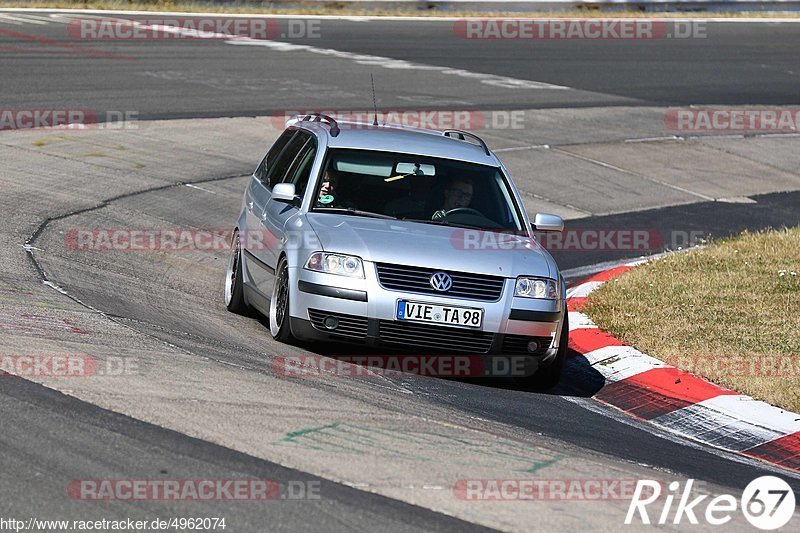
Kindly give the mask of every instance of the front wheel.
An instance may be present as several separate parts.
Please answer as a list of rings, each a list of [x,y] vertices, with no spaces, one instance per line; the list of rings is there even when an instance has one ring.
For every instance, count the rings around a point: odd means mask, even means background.
[[[241,258],[242,260],[241,246],[238,229],[232,236],[231,252],[227,269],[224,291],[224,301],[228,310],[234,313],[245,315],[249,314],[250,309],[244,298],[244,290]]]
[[[288,262],[285,256],[280,259],[277,266],[272,294],[270,301],[269,324],[271,333],[274,339],[286,343],[290,343],[295,340],[290,329],[289,302],[289,275]]]

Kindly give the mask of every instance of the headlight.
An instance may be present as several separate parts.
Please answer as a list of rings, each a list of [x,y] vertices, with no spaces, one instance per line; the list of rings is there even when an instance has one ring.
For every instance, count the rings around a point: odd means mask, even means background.
[[[521,297],[543,299],[549,299],[553,300],[558,299],[559,295],[558,282],[555,280],[545,278],[519,277],[516,282],[514,296]]]
[[[313,252],[306,263],[305,268],[312,271],[322,272],[353,277],[364,278],[364,273],[362,261],[360,257],[333,253]]]

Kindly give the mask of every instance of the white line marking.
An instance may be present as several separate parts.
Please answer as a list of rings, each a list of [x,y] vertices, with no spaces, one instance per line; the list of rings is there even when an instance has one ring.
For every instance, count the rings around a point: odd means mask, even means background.
[[[568,90],[573,88],[548,83],[514,78],[497,75],[481,73],[460,69],[430,65],[385,57],[363,54],[359,54],[332,49],[274,41],[252,39],[248,38],[234,38],[225,40],[226,44],[244,46],[260,46],[283,52],[288,51],[301,51],[350,60],[358,64],[374,66],[390,69],[419,70],[432,71],[447,75],[452,75],[476,80],[483,84],[510,89],[537,89]]]
[[[645,175],[616,166],[596,159],[559,148],[553,148],[553,150],[609,169],[630,175],[656,183],[664,186],[702,199],[708,201],[713,201],[716,199],[670,183],[665,181],[649,177]]]
[[[604,359],[593,364],[591,367],[604,376],[608,382],[614,382],[624,380],[652,369],[659,368],[669,368],[670,366],[661,361],[629,347],[612,346],[596,350],[590,353],[599,352],[594,355],[596,357],[604,357]],[[617,356],[612,355],[616,352]]]
[[[586,329],[599,328],[586,314],[578,312],[572,311],[568,311],[569,319],[569,330],[572,331],[578,329]]]
[[[277,41],[263,40],[234,36],[212,32],[199,32],[193,29],[162,25],[147,25],[134,22],[137,26],[166,33],[180,34],[203,38],[224,39],[226,44],[245,46],[260,46],[283,52],[288,51],[302,51],[354,61],[358,64],[374,66],[390,69],[417,70],[432,71],[447,75],[453,75],[465,78],[475,79],[484,84],[510,89],[535,89],[568,90],[572,88],[548,83],[520,79],[497,75],[481,73],[460,69],[430,65],[385,57],[347,52],[334,49],[314,47],[309,45],[301,45]]]
[[[66,24],[71,22],[74,20],[84,20],[88,19],[95,20],[104,20],[110,17],[104,17],[92,15],[85,15],[79,16],[79,14],[61,13],[51,13],[47,15],[51,20]]]
[[[615,360],[620,360],[627,357],[647,357],[646,355],[632,347],[628,346],[615,346],[606,346],[583,354],[583,357],[592,365],[600,364],[607,361]]]
[[[586,282],[571,288],[567,290],[566,298],[586,297],[603,283],[599,281],[595,281],[593,282]]]
[[[9,24],[18,25],[22,25],[22,22],[18,22],[14,18],[7,15],[0,14],[0,22]]]
[[[545,144],[540,144],[536,145],[529,145],[517,147],[501,148],[492,150],[496,153],[519,151],[531,150],[538,149],[549,149],[551,145]]]
[[[668,135],[670,136],[652,137],[638,138],[626,139],[622,142],[627,143],[640,143],[661,141],[670,140],[679,140],[683,138],[675,135]]]
[[[22,23],[29,23],[39,25],[47,25],[48,22],[37,20],[32,19],[27,16],[18,16],[4,15],[0,15],[4,19],[12,21],[18,21]]]
[[[187,187],[203,191],[212,194],[216,194],[216,192],[191,184],[186,183],[188,184],[183,184]]]
[[[670,252],[663,252],[663,253],[655,255],[649,258],[642,258],[628,262],[623,266],[634,267],[639,266],[664,256]]]
[[[64,289],[50,281],[43,281],[44,285],[49,287],[64,295],[68,295],[68,294]]]
[[[42,21],[46,24],[53,22],[53,18],[51,18],[51,16],[44,17],[46,16],[27,14],[23,14],[25,15],[20,15],[27,19],[30,19]]]
[[[353,61],[358,64],[374,66],[390,69],[417,70],[431,71],[476,80],[483,84],[510,89],[535,89],[568,90],[572,88],[547,83],[476,72],[460,69],[430,65],[385,57],[347,52],[334,49],[314,47],[309,45],[301,45],[277,41],[263,40],[234,36],[212,32],[198,32],[197,30],[164,25],[152,25],[133,23],[137,26],[166,33],[180,34],[203,38],[224,39],[226,44],[242,46],[259,46],[283,52],[288,51],[300,51],[339,58]]]
[[[744,197],[738,197],[718,198],[717,201],[723,203],[728,203],[749,204],[753,204],[758,203],[751,198],[742,196]]]

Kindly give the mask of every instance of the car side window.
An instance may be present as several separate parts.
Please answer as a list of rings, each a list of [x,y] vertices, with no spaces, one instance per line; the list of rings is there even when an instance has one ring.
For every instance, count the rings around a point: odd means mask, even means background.
[[[266,186],[268,186],[267,177],[270,171],[274,165],[276,160],[295,133],[295,130],[286,130],[276,141],[262,160],[255,171],[254,176],[262,182]]]
[[[302,148],[287,176],[285,182],[295,184],[295,194],[301,198],[303,197],[308,184],[313,164],[317,150],[316,140],[312,136]]]
[[[268,178],[270,188],[274,187],[275,185],[284,181],[291,166],[298,154],[311,136],[307,133],[302,131],[298,131],[287,144],[275,163],[268,171]]]

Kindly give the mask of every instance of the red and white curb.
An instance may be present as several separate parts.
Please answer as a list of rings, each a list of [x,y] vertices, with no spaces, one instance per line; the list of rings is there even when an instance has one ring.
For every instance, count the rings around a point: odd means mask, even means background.
[[[714,447],[763,460],[800,473],[800,414],[793,413],[711,383],[634,349],[598,328],[581,310],[587,296],[600,285],[641,263],[641,261],[602,271],[567,290],[570,329],[569,347],[579,354],[568,361],[568,371],[600,374],[604,380],[603,386],[594,394],[593,398],[666,430]]]

